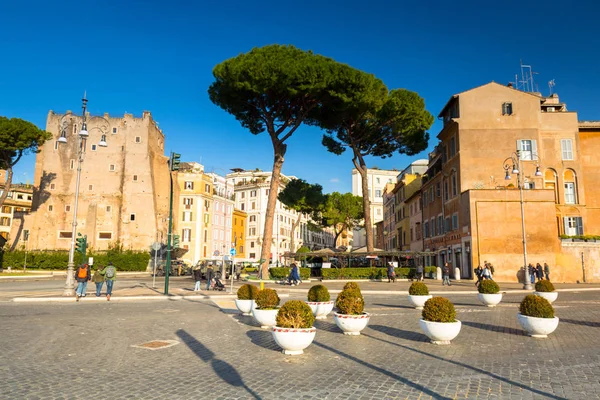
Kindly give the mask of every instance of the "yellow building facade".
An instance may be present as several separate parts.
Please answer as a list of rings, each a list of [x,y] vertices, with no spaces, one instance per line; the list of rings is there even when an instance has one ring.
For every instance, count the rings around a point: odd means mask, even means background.
[[[242,258],[246,258],[245,238],[246,234],[247,218],[247,213],[238,209],[234,208],[233,212],[232,241],[235,245],[236,251],[236,257]]]

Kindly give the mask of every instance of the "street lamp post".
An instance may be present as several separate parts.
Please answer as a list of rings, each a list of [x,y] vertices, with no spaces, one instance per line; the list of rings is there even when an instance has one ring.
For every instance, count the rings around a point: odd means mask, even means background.
[[[524,283],[523,290],[531,290],[532,288],[528,275],[527,243],[526,234],[525,219],[523,194],[524,184],[522,165],[522,150],[516,150],[511,156],[504,160],[505,180],[511,180],[510,169],[517,177],[517,185],[519,190],[520,200],[521,225],[522,231],[523,256],[524,260]],[[536,167],[535,176],[542,176],[539,165],[537,162]],[[537,154],[531,153],[531,159],[536,158],[537,160]]]
[[[76,181],[71,240],[67,270],[67,275],[64,289],[63,296],[73,296],[75,283],[74,276],[74,258],[77,223],[77,216],[80,182],[83,159],[85,154],[87,140],[89,136],[87,125],[87,99],[85,93],[82,102],[82,125],[77,135],[78,139],[77,152],[77,168]],[[95,116],[89,119],[96,118],[101,120],[106,125],[102,127],[96,127],[89,130],[98,129],[102,132],[101,139],[97,146],[103,147],[107,147],[106,138],[106,132],[109,126],[109,121],[103,117]],[[60,123],[61,135],[58,140],[59,143],[67,143],[66,129],[69,124],[67,117],[72,117],[71,113],[66,113],[61,119]]]

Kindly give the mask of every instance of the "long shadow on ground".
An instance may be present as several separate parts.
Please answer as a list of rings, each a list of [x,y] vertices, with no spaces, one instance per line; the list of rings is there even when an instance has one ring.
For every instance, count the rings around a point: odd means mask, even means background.
[[[215,357],[214,353],[195,338],[185,331],[180,329],[176,333],[179,338],[203,361],[210,364],[214,371],[219,377],[223,381],[231,386],[244,388],[253,398],[257,399],[261,398],[245,384],[242,378],[235,368],[226,362]]]

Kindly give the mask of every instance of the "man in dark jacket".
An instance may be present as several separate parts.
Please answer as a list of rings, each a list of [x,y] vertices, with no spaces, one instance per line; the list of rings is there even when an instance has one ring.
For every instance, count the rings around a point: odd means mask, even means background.
[[[194,291],[199,291],[200,289],[201,280],[202,274],[201,268],[202,267],[198,266],[193,270],[193,274],[195,282],[195,286]]]
[[[79,301],[80,297],[85,297],[86,295],[87,282],[91,279],[91,274],[89,265],[85,264],[80,264],[75,273],[75,278],[78,283],[76,291],[76,301]]]
[[[211,282],[213,278],[213,267],[210,263],[209,265],[208,263],[206,271],[206,276],[207,282],[206,289],[207,291],[210,290]]]

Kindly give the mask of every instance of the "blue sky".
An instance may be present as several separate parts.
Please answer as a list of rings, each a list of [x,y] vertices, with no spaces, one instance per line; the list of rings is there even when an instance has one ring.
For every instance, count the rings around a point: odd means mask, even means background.
[[[121,115],[126,112],[138,115],[149,109],[166,135],[166,151],[182,152],[182,161],[199,161],[208,168],[272,169],[272,149],[266,132],[256,137],[243,129],[234,118],[211,103],[206,92],[213,79],[212,68],[220,62],[255,47],[274,43],[289,44],[322,54],[379,76],[390,89],[401,87],[416,91],[425,99],[428,110],[436,116],[451,95],[488,82],[509,83],[519,71],[520,60],[533,66],[541,93],[548,94],[547,81],[556,79],[555,90],[571,111],[579,111],[579,118],[600,120],[600,54],[598,50],[600,32],[596,26],[600,3],[592,1],[567,3],[563,1],[508,1],[491,3],[478,1],[423,1],[417,2],[369,1],[198,1],[20,1],[3,3],[0,36],[4,58],[0,64],[0,115],[27,119],[44,129],[47,111],[79,110],[83,90],[87,91],[91,113]],[[322,134],[318,129],[303,127],[290,139],[283,172],[323,185],[325,191],[351,191],[351,156],[336,156],[327,152],[320,143]],[[368,159],[369,166],[402,169],[416,158],[426,158],[426,152],[413,158],[400,155],[387,159]],[[33,180],[35,156],[24,157],[15,169],[15,181]],[[440,126],[437,120],[431,131],[430,150],[435,145]]]

